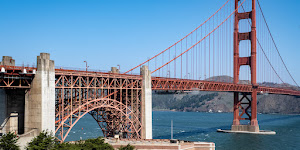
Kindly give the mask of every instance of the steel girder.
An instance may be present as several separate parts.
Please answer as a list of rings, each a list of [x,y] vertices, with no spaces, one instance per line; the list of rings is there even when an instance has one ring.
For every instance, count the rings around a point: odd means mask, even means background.
[[[32,78],[33,80],[34,75],[33,70],[37,69],[32,67],[28,67],[10,66],[0,65],[0,88],[8,88],[13,89],[17,88],[30,89]],[[2,72],[2,69],[4,69],[4,72]],[[24,70],[25,68],[26,72],[25,74]]]
[[[252,92],[253,88],[252,85],[246,84],[237,84],[222,82],[211,81],[199,80],[177,79],[171,78],[167,78],[153,77],[152,80],[152,89],[155,90],[168,90],[173,91],[171,90],[186,91],[198,90],[201,91],[211,91],[230,92]],[[260,93],[280,94],[283,95],[291,95],[300,96],[300,91],[289,89],[283,88],[279,88],[267,87],[259,86],[257,92]]]

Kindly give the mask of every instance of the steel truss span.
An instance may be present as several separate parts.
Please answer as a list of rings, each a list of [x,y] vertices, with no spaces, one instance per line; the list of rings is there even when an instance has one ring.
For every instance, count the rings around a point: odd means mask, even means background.
[[[105,137],[111,137],[117,134],[121,134],[123,138],[127,138],[140,139],[142,134],[141,111],[142,78],[139,76],[130,76],[113,74],[101,73],[75,72],[61,70],[56,72],[56,128],[55,132],[58,140],[64,141],[72,128],[85,114],[90,114],[96,121],[103,132]]]
[[[200,80],[177,79],[165,78],[157,77],[153,77],[152,80],[152,89],[155,90],[164,90],[175,91],[173,90],[182,91],[190,91],[194,90],[201,91],[210,91],[229,92],[252,92],[253,88],[252,85],[246,84],[238,84],[223,82],[210,81]],[[267,93],[272,94],[291,95],[300,96],[300,91],[291,89],[283,88],[278,88],[259,86],[257,89],[257,93],[262,93],[260,94]]]

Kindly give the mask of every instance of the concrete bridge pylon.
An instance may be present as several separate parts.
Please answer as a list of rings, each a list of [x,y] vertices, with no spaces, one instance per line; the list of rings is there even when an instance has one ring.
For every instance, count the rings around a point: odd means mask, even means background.
[[[151,72],[148,68],[148,66],[142,66],[140,70],[140,74],[141,74],[143,79],[142,84],[142,123],[142,138],[145,139],[152,139],[152,93],[151,80]]]
[[[55,130],[55,70],[54,61],[50,59],[50,54],[46,53],[41,53],[40,56],[37,56],[37,70],[35,76],[32,81],[30,90],[26,93],[25,98],[25,132],[28,132],[33,129],[36,129],[38,133],[44,130],[48,130],[54,134]]]

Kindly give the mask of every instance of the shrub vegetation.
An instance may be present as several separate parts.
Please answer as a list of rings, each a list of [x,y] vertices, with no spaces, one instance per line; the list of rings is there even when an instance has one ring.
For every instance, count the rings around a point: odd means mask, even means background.
[[[73,143],[61,143],[55,140],[53,134],[47,131],[42,131],[39,135],[31,140],[27,145],[26,149],[29,150],[71,150],[69,149],[76,150],[114,150],[114,148],[109,144],[104,142],[106,141],[101,137],[100,137],[93,139],[88,139],[84,141],[77,141]],[[16,134],[10,132],[7,134],[3,135],[0,139],[0,150],[18,150],[20,149],[18,145],[17,144],[18,139],[19,139]],[[127,146],[123,147],[123,146],[118,149],[120,150],[132,150],[136,149],[132,146],[128,144]]]
[[[5,134],[1,137],[0,138],[0,150],[18,150],[20,149],[18,145],[17,144],[18,139],[19,139],[16,134],[15,134],[11,132],[10,132],[6,134]]]

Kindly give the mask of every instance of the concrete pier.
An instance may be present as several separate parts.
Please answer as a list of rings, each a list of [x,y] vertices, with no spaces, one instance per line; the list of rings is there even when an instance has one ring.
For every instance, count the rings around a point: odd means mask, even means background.
[[[22,117],[20,117],[19,118],[18,113],[10,113],[9,119],[8,120],[6,124],[6,128],[7,128],[6,132],[10,132],[18,134],[18,128],[19,130],[18,125],[19,127],[18,119]]]
[[[6,132],[11,131],[13,131],[18,134],[23,134],[24,132],[24,113],[25,95],[25,90],[23,89],[13,90],[15,89],[7,89],[6,91],[5,89],[6,105],[6,123],[4,129]]]
[[[142,124],[144,125],[142,128],[142,138],[145,139],[152,139],[152,96],[151,77],[151,72],[148,68],[148,66],[142,66],[140,70],[140,74],[141,74],[143,78],[143,82],[142,89],[143,90],[142,97]]]
[[[6,122],[4,122],[7,118],[8,117],[7,112],[7,97],[5,89],[0,89],[0,132],[4,132],[4,129],[3,131]],[[9,65],[14,66],[15,64],[15,60],[10,56],[3,56],[2,58],[2,62],[1,60],[0,65]]]
[[[13,133],[22,134],[24,133],[24,112],[25,94],[26,90],[24,89],[0,89],[0,133],[15,132]],[[10,56],[3,56],[0,65],[13,66],[15,66],[15,60]]]
[[[275,131],[263,130],[259,130],[258,132],[254,132],[246,130],[238,130],[240,131],[236,130],[235,131],[233,130],[227,130],[217,129],[217,132],[230,133],[236,133],[249,134],[253,134],[268,135],[275,135],[276,133]]]
[[[247,125],[232,125],[232,126],[231,130],[234,131],[240,131],[255,132],[259,132],[259,126]]]
[[[2,62],[1,60],[0,65],[14,66],[15,66],[15,60],[11,58],[13,57],[10,56],[3,56],[2,58]]]
[[[30,91],[28,91],[26,95],[25,106],[25,131],[28,132],[36,128],[38,133],[44,130],[48,130],[54,134],[55,130],[55,72],[54,61],[50,59],[50,54],[46,53],[41,53],[40,56],[37,56],[37,70],[34,78],[32,82]]]
[[[4,128],[5,122],[4,122],[7,116],[6,115],[7,111],[6,113],[7,110],[6,105],[6,94],[4,89],[0,89],[0,133],[3,133],[3,129],[1,128]]]
[[[120,70],[115,67],[111,67],[111,71],[108,72],[110,73],[120,73]]]

